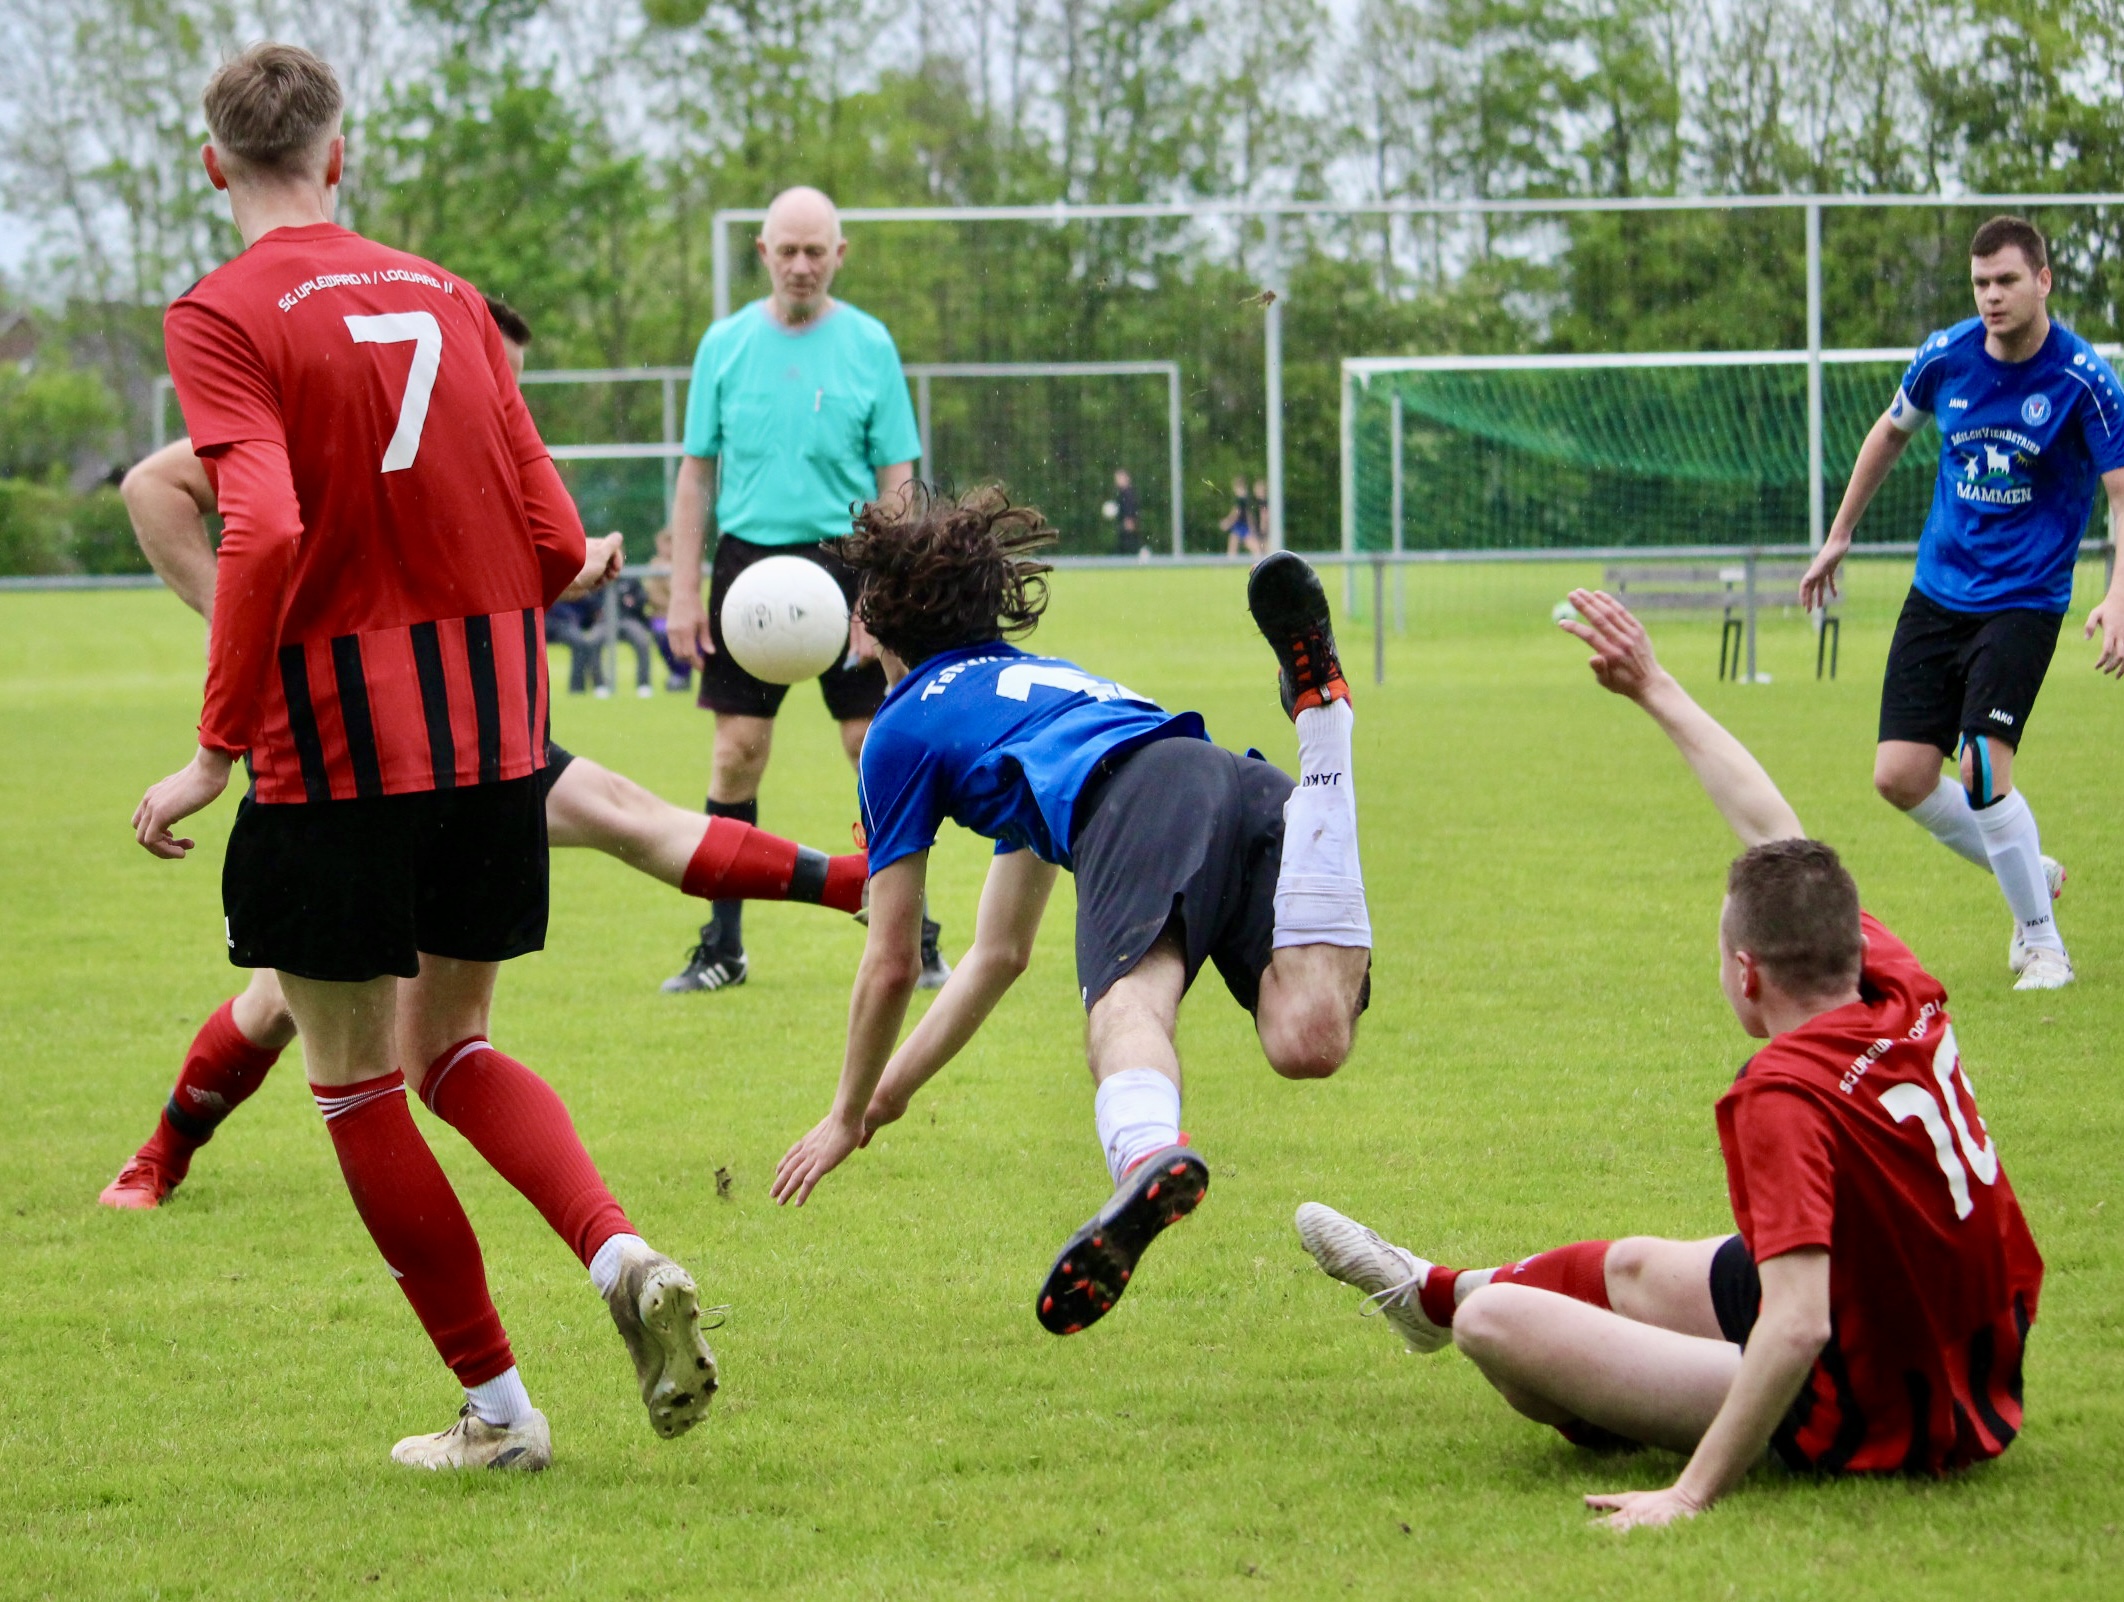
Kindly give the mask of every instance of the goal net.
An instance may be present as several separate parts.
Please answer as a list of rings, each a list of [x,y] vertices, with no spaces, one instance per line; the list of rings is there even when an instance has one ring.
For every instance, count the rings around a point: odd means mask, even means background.
[[[1355,550],[1506,551],[1573,548],[1806,545],[1810,530],[1807,354],[1776,352],[1550,357],[1356,359],[1344,362],[1345,546]],[[1868,349],[1822,353],[1822,451],[1826,509],[1832,516],[1862,441],[1893,395],[1910,356],[1907,351]],[[1858,534],[1866,544],[1915,540],[1932,497],[1937,457],[1928,435],[1907,451],[1877,496]]]

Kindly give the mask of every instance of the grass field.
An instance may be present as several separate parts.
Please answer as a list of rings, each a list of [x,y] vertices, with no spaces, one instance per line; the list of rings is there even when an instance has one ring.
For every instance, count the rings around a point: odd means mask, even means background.
[[[1590,1457],[1510,1413],[1456,1354],[1410,1358],[1301,1252],[1289,1221],[1300,1200],[1325,1199],[1439,1260],[1479,1266],[1585,1236],[1730,1228],[1710,1106],[1748,1051],[1715,986],[1714,921],[1731,840],[1649,721],[1598,691],[1546,615],[1575,573],[1486,570],[1416,580],[1383,689],[1361,684],[1357,761],[1377,959],[1374,999],[1354,1060],[1328,1083],[1277,1081],[1211,973],[1183,1013],[1189,1126],[1215,1177],[1203,1211],[1158,1246],[1116,1314],[1076,1339],[1042,1334],[1030,1303],[1054,1246],[1104,1198],[1071,960],[1071,892],[1059,890],[1033,970],[912,1114],[790,1212],[765,1196],[775,1158],[829,1103],[860,930],[812,907],[764,907],[749,918],[754,979],[732,994],[662,997],[697,909],[602,856],[556,854],[550,946],[504,975],[495,1038],[553,1079],[636,1222],[734,1310],[715,1340],[726,1383],[711,1421],[675,1444],[651,1436],[607,1316],[572,1257],[449,1129],[418,1113],[467,1203],[528,1384],[553,1423],[557,1462],[541,1477],[422,1478],[387,1463],[397,1436],[447,1424],[458,1397],[355,1218],[292,1050],[157,1214],[110,1214],[94,1195],[146,1132],[198,1021],[240,982],[219,949],[218,866],[232,801],[199,819],[202,850],[182,865],[148,859],[125,827],[140,791],[187,755],[202,664],[198,625],[163,593],[0,597],[0,1084],[0,1594],[9,1597],[1315,1596],[1704,1598],[2087,1597],[2124,1589],[2124,1258],[2115,1028],[2124,973],[2118,697],[2070,632],[2016,772],[2074,881],[2060,912],[2082,979],[2052,997],[2009,992],[1997,889],[1873,798],[1868,777],[1880,662],[1905,573],[1860,573],[1837,682],[1815,683],[1802,622],[1765,625],[1766,687],[1716,685],[1711,625],[1661,625],[1668,661],[1768,764],[1810,827],[1845,850],[1869,903],[1944,980],[1983,1106],[2049,1266],[2021,1440],[2001,1461],[1952,1483],[1804,1483],[1768,1469],[1692,1525],[1620,1538],[1588,1527],[1581,1493],[1666,1483],[1678,1459]],[[1234,573],[1066,575],[1039,640],[1288,763],[1294,746]],[[562,741],[688,803],[704,789],[708,723],[683,697],[558,703]],[[853,790],[811,690],[785,716],[762,821],[831,848],[847,840]],[[930,875],[949,951],[967,939],[985,847],[953,833]]]

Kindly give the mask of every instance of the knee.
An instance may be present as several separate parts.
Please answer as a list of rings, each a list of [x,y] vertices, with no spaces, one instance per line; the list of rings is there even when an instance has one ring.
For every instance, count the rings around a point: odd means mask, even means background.
[[[1487,1285],[1475,1290],[1453,1313],[1452,1335],[1457,1350],[1486,1369],[1508,1351],[1520,1325],[1512,1305],[1519,1287]]]
[[[1897,809],[1908,812],[1921,804],[1937,789],[1938,775],[1936,765],[1928,770],[1905,764],[1882,761],[1877,763],[1874,775],[1874,785],[1878,794]]]
[[[1611,1241],[1603,1261],[1604,1278],[1611,1306],[1616,1306],[1645,1280],[1650,1269],[1653,1251],[1659,1242],[1650,1237],[1626,1237]]]
[[[1353,1042],[1354,1022],[1331,1007],[1313,1003],[1262,1021],[1260,1033],[1265,1054],[1275,1072],[1289,1080],[1320,1079],[1332,1076],[1347,1061]]]

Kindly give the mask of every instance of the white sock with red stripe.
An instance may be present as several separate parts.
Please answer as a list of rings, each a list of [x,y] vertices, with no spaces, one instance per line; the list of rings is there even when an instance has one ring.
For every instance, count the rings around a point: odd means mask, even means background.
[[[1354,713],[1347,699],[1298,712],[1299,780],[1284,806],[1284,837],[1274,903],[1273,948],[1318,944],[1370,949],[1372,938],[1360,866],[1352,761]]]
[[[1094,1103],[1098,1134],[1114,1183],[1118,1185],[1131,1168],[1155,1151],[1180,1143],[1179,1123],[1181,1102],[1179,1086],[1162,1071],[1148,1067],[1121,1070],[1100,1083]]]

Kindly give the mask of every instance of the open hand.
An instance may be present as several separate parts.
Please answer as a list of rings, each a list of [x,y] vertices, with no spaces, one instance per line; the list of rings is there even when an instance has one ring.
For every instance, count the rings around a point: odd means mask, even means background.
[[[701,599],[697,592],[699,586],[674,583],[666,620],[666,639],[676,659],[697,667],[705,666],[707,656],[715,654],[711,628]]]
[[[1704,1510],[1702,1504],[1675,1486],[1663,1490],[1589,1495],[1584,1499],[1587,1507],[1599,1511],[1606,1510],[1608,1516],[1596,1522],[1609,1528],[1622,1531],[1640,1527],[1661,1527],[1681,1519],[1692,1517]]]
[[[1840,565],[1848,550],[1849,541],[1830,536],[1812,560],[1801,581],[1799,592],[1802,608],[1811,611],[1821,608],[1839,594],[1837,577]]]
[[[791,1147],[779,1164],[770,1194],[778,1203],[803,1205],[820,1180],[863,1143],[863,1124],[847,1123],[831,1113]]]
[[[2083,630],[2083,638],[2100,640],[2102,653],[2096,665],[2098,671],[2124,679],[2124,599],[2112,594],[2091,610]]]
[[[1560,626],[1594,649],[1588,665],[1602,687],[1630,699],[1639,699],[1661,672],[1648,636],[1641,623],[1621,602],[1603,592],[1580,589],[1572,591],[1569,600],[1584,621],[1562,619]]]
[[[201,748],[186,766],[148,789],[131,818],[138,843],[154,855],[173,860],[182,858],[196,845],[193,839],[172,837],[172,826],[210,805],[225,789],[233,760],[225,754]]]

